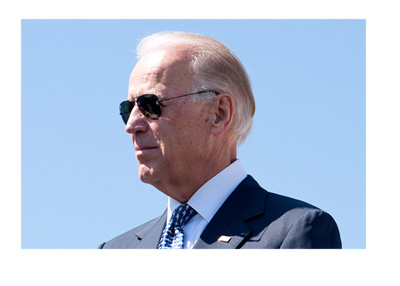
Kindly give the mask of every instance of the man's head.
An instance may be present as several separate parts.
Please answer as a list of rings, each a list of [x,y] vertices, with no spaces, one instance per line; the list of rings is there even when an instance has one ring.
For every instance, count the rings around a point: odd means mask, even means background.
[[[138,61],[132,72],[129,83],[129,100],[135,100],[143,94],[155,94],[161,102],[161,116],[157,119],[153,119],[141,112],[136,104],[127,120],[126,131],[131,134],[139,167],[139,175],[141,180],[154,186],[168,195],[182,202],[186,202],[199,187],[235,160],[237,144],[243,142],[250,131],[252,119],[255,111],[255,106],[250,85],[245,71],[239,61],[224,45],[213,39],[204,36],[176,32],[174,33],[158,33],[143,39],[137,47]],[[165,99],[206,90],[210,91],[163,101]]]

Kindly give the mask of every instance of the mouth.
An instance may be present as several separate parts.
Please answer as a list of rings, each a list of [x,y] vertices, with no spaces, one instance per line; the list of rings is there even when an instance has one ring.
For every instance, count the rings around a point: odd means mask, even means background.
[[[154,147],[146,146],[141,147],[137,146],[136,148],[135,146],[135,151],[138,155],[138,153],[143,153],[158,149],[158,147]]]

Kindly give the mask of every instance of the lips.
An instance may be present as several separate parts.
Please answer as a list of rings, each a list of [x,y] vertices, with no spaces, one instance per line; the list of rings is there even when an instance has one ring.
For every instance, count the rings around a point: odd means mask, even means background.
[[[135,146],[135,152],[144,152],[153,150],[158,149],[158,147],[152,146]]]
[[[159,148],[158,144],[152,140],[143,140],[144,138],[137,136],[134,137],[132,136],[134,148],[136,154],[155,150]]]

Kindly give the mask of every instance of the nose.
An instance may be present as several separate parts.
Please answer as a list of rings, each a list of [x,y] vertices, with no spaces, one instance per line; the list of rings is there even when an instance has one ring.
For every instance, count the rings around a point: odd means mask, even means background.
[[[146,132],[148,128],[147,119],[138,108],[136,104],[131,112],[127,123],[125,129],[126,132],[130,134],[135,134],[139,132]]]

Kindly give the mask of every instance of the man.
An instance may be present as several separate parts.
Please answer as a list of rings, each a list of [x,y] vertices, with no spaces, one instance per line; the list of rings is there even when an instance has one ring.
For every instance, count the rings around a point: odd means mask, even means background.
[[[138,61],[131,74],[129,82],[129,99],[120,104],[121,115],[126,125],[126,131],[131,134],[139,169],[139,176],[142,181],[152,185],[168,196],[168,206],[163,215],[103,244],[98,248],[293,248],[342,248],[339,231],[335,222],[330,215],[309,204],[265,191],[244,169],[237,157],[237,145],[243,142],[250,131],[255,109],[255,104],[248,78],[244,68],[234,54],[221,43],[205,36],[176,32],[154,34],[142,40],[138,46]]]

